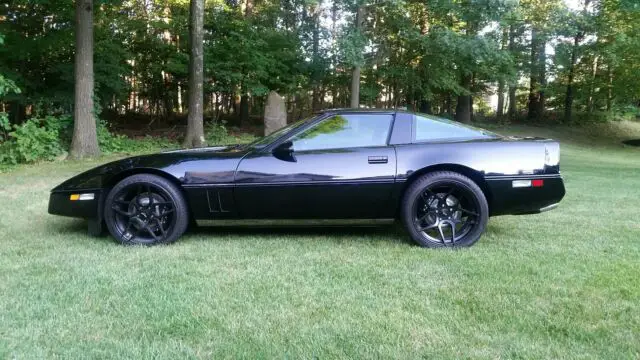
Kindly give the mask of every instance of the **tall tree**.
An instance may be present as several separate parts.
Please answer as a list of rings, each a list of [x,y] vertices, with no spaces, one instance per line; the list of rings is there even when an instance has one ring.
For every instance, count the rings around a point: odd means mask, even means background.
[[[499,80],[498,90],[498,101],[496,114],[498,118],[502,118],[504,116],[505,100],[505,80],[502,76]],[[509,26],[502,26],[501,44],[501,48],[503,51],[508,49],[509,33]]]
[[[507,114],[509,119],[512,120],[516,117],[517,111],[517,89],[518,83],[517,78],[512,80],[509,84],[508,99],[509,99],[508,112]],[[516,49],[516,25],[512,23],[509,27],[509,42],[508,49],[510,54],[512,58],[516,58],[517,54]]]
[[[556,29],[558,21],[558,11],[561,7],[562,2],[559,0],[521,0],[524,15],[524,19],[530,29],[531,40],[530,41],[529,74],[530,81],[529,88],[528,111],[528,118],[532,120],[539,119],[543,116],[546,105],[547,76],[546,59],[546,47],[548,41]]]
[[[362,66],[358,61],[354,65],[352,72],[351,85],[351,93],[350,108],[358,108],[360,100],[360,88],[361,66]],[[356,36],[361,36],[363,23],[364,19],[364,6],[358,2],[356,9],[355,24],[355,30]]]
[[[546,54],[545,49],[546,43],[540,30],[534,27],[531,32],[530,63],[530,81],[528,107],[528,118],[534,120],[538,119],[543,115],[545,106],[545,89],[544,89],[546,77]]]
[[[76,0],[75,9],[76,18],[75,25],[75,42],[76,46],[75,59],[75,84],[74,107],[74,128],[70,152],[70,157],[76,159],[100,155],[97,137],[96,122],[93,114],[94,110],[93,98],[94,90],[93,53],[93,0]]]
[[[203,122],[203,82],[204,58],[203,54],[204,18],[204,0],[191,0],[190,5],[190,15],[189,20],[190,42],[189,77],[189,108],[187,129],[187,133],[184,142],[184,147],[201,147],[205,145]]]
[[[573,43],[570,52],[571,52],[570,56],[567,82],[564,109],[564,122],[570,122],[572,115],[574,96],[574,81],[576,69],[576,64],[581,41],[582,41],[586,34],[585,26],[579,22],[584,22],[588,14],[588,8],[591,0],[583,0],[583,10],[582,17],[577,19],[576,23],[573,30],[575,33],[573,37]]]
[[[312,110],[315,111],[319,110],[322,105],[322,94],[321,89],[322,75],[323,75],[321,66],[323,65],[320,60],[320,22],[321,0],[317,1],[319,2],[311,4],[310,10],[312,39],[312,69],[311,73],[312,97]]]

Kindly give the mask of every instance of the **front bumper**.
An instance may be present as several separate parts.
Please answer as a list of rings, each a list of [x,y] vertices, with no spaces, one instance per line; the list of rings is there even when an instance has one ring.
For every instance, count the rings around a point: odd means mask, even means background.
[[[550,211],[556,209],[559,205],[559,203],[556,203],[539,209],[539,213]]]
[[[49,201],[48,210],[49,214],[71,217],[91,219],[95,219],[100,217],[100,206],[102,198],[102,190],[82,190],[84,191],[75,190],[71,191],[57,191],[51,192]],[[95,195],[93,199],[89,200],[71,200],[71,195],[76,194],[88,194],[91,193]]]

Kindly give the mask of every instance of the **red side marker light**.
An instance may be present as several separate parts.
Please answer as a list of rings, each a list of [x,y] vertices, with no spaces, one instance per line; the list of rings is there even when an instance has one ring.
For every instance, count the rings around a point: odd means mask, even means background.
[[[532,186],[535,187],[543,187],[544,185],[544,180],[540,179],[535,179],[537,180],[532,180]]]

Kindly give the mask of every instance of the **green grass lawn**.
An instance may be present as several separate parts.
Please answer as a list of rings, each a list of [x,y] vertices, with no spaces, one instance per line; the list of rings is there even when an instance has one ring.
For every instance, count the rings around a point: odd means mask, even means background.
[[[151,248],[118,246],[109,237],[93,238],[86,236],[84,221],[47,215],[48,190],[72,175],[106,161],[45,163],[15,169],[0,176],[0,358],[306,358],[573,358],[627,359],[640,358],[640,150],[619,145],[615,135],[587,148],[590,136],[565,129],[549,130],[522,126],[506,128],[501,132],[553,136],[564,139],[561,165],[568,193],[558,209],[541,215],[492,217],[485,235],[474,247],[460,251],[422,249],[412,245],[399,228],[347,229],[199,229],[188,233],[175,245]],[[620,136],[640,135],[640,130],[631,125],[632,130],[623,130]]]

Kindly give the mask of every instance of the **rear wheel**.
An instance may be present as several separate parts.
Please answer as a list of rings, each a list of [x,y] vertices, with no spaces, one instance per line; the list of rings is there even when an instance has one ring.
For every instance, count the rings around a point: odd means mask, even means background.
[[[107,227],[112,236],[118,241],[124,244],[137,245],[153,245],[170,243],[178,239],[186,230],[189,220],[186,203],[179,189],[167,179],[152,174],[140,174],[128,177],[119,182],[109,193],[105,202],[104,214]]]
[[[405,227],[414,241],[421,246],[428,247],[438,247],[471,246],[480,238],[486,227],[489,211],[486,199],[482,191],[477,184],[467,177],[455,172],[442,171],[427,174],[416,180],[405,192],[401,206],[401,217]]]

